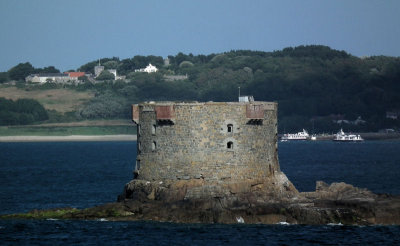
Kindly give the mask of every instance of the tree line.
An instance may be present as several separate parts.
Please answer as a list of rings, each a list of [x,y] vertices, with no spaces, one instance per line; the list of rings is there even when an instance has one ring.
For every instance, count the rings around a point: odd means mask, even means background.
[[[60,70],[56,69],[54,66],[50,66],[42,68],[34,68],[31,63],[27,62],[25,63],[21,63],[13,67],[6,72],[0,72],[0,83],[3,83],[11,80],[18,81],[24,81],[27,76],[31,74],[46,73],[60,73]]]
[[[280,132],[314,128],[319,132],[337,130],[339,126],[332,121],[336,119],[344,119],[351,122],[360,117],[366,123],[344,125],[348,130],[371,131],[387,128],[399,127],[399,122],[385,117],[387,111],[400,111],[400,57],[375,56],[359,58],[345,52],[318,45],[308,46],[289,47],[282,50],[270,52],[243,50],[234,50],[220,54],[198,55],[178,53],[174,56],[168,56],[169,63],[164,63],[164,58],[157,56],[138,56],[121,60],[117,57],[100,59],[106,69],[117,69],[119,75],[126,75],[126,81],[109,81],[99,84],[84,83],[73,87],[77,90],[94,90],[97,96],[75,112],[77,118],[106,118],[129,117],[129,105],[140,101],[161,100],[237,101],[239,86],[242,94],[253,95],[256,100],[279,102],[279,122]],[[135,73],[134,70],[145,67],[149,62],[160,68],[158,73]],[[78,71],[92,72],[98,61],[93,61],[78,67]],[[166,81],[164,75],[188,75],[188,80]]]
[[[0,98],[0,125],[23,125],[30,124],[43,121],[49,119],[48,114],[44,107],[37,101],[32,99],[19,99],[15,101],[10,99]]]

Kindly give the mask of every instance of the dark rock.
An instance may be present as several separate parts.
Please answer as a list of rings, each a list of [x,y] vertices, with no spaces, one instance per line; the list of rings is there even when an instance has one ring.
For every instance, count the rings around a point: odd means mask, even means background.
[[[377,195],[365,189],[361,189],[345,183],[333,183],[329,185],[320,181],[316,183],[316,192],[309,192],[299,193],[290,182],[283,173],[278,173],[271,178],[262,180],[245,180],[231,183],[206,181],[202,179],[193,179],[164,182],[158,181],[134,180],[125,185],[124,192],[118,198],[118,202],[81,210],[69,210],[56,217],[58,213],[51,212],[35,211],[30,214],[1,216],[1,218],[44,218],[48,215],[52,218],[69,219],[94,219],[105,218],[109,220],[143,220],[164,221],[184,223],[257,223],[272,224],[285,222],[293,224],[319,224],[338,223],[352,225],[372,225],[376,224],[393,225],[400,225],[400,196],[394,196],[386,194]]]
[[[316,182],[316,192],[299,193],[282,172],[266,180],[244,180],[240,182],[230,183],[207,182],[202,179],[182,180],[169,183],[161,183],[138,180],[131,181],[125,188],[124,195],[120,197],[120,202],[125,205],[126,210],[136,215],[128,217],[131,219],[137,219],[197,223],[263,223],[272,224],[282,222],[297,224],[324,224],[333,223],[365,225],[378,224],[400,224],[400,197],[387,195],[377,195],[365,189],[361,189],[345,183],[333,183],[329,185],[321,181]]]

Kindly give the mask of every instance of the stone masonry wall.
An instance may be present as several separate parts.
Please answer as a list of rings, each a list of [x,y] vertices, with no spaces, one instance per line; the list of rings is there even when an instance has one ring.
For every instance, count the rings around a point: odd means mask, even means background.
[[[261,179],[269,176],[274,172],[279,170],[277,151],[277,103],[258,102],[246,103],[173,103],[145,103],[139,105],[137,170],[139,174],[138,178],[146,180],[171,180],[201,178],[206,180],[223,181],[227,182],[236,180],[251,179]],[[173,121],[164,120],[157,120],[156,113],[157,106],[165,106],[173,104],[174,116]],[[249,119],[246,115],[246,108],[247,104],[260,105],[263,109],[263,118],[256,120]]]

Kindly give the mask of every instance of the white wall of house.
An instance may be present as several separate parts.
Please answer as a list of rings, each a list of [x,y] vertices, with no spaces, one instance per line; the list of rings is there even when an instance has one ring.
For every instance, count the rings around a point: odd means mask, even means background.
[[[64,76],[55,76],[57,75],[51,76],[32,75],[31,75],[24,79],[28,82],[37,83],[45,83],[49,81],[57,83],[63,83],[71,81],[78,81],[78,78],[74,77]]]
[[[117,78],[117,70],[115,69],[108,69],[108,71],[114,75],[114,78]]]
[[[150,64],[143,70],[148,73],[157,72],[158,70],[156,67],[151,64]]]
[[[158,71],[157,67],[153,66],[151,63],[147,66],[145,67],[147,68],[136,69],[135,72],[142,72],[151,73],[156,72]]]

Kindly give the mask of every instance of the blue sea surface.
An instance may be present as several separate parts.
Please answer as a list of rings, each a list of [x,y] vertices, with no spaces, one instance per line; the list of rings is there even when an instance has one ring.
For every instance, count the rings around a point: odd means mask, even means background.
[[[400,226],[369,226],[365,227],[336,225],[313,226],[299,225],[260,225],[182,224],[151,222],[126,222],[58,220],[0,220],[0,245],[229,245],[400,245]],[[35,209],[66,207],[84,208],[108,202],[114,202],[126,183],[130,181],[136,156],[136,142],[45,142],[43,143],[0,143],[0,214],[25,212]],[[310,142],[287,142],[279,144],[279,158],[281,169],[300,191],[311,191],[315,189],[315,181],[320,180],[327,182],[345,182],[379,193],[400,194],[400,141],[366,141],[362,143],[336,143],[328,141]]]
[[[279,160],[281,169],[288,177],[299,191],[315,191],[315,182],[319,180],[329,183],[336,182],[344,182],[362,188],[366,188],[375,193],[379,193],[400,194],[400,141],[378,141],[350,142],[316,141],[305,141],[285,142],[279,143]]]
[[[40,208],[44,209],[66,207],[84,208],[108,202],[115,202],[118,194],[122,192],[124,185],[132,179],[132,171],[136,156],[136,142],[39,142],[37,143],[0,143],[0,190],[1,214],[8,213],[24,212]]]

